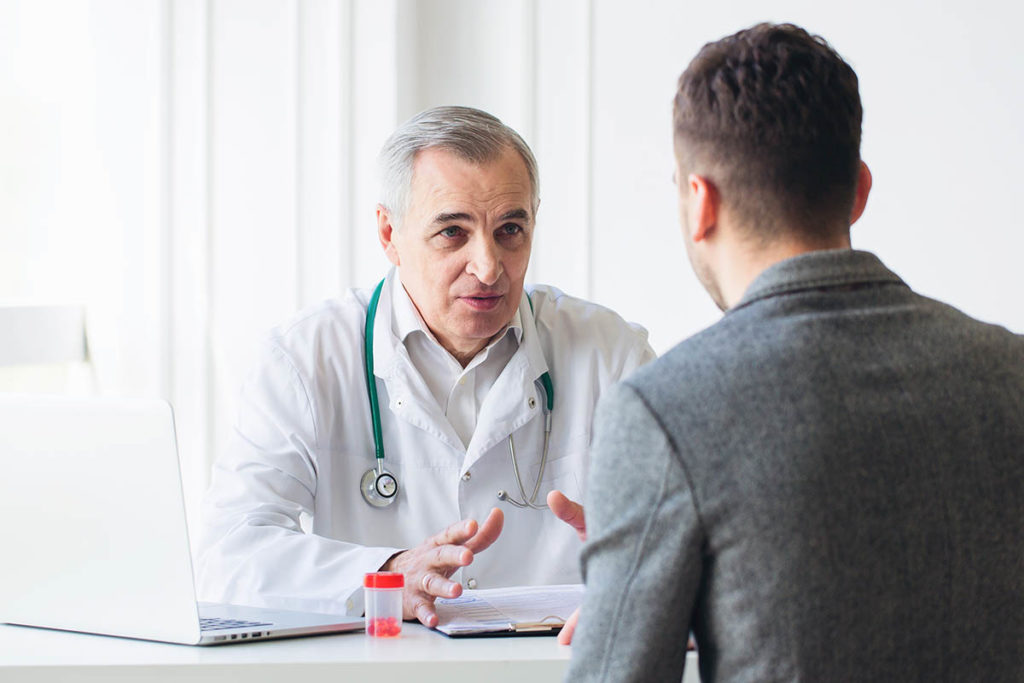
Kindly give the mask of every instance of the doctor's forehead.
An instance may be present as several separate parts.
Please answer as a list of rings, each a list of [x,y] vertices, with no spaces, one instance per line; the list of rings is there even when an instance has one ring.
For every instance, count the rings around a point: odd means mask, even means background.
[[[531,216],[532,184],[525,164],[517,153],[510,148],[494,158],[481,162],[465,158],[448,150],[433,148],[419,152],[413,170],[409,208],[412,212],[420,215],[421,221],[430,223],[457,220],[467,221],[476,218],[529,220]]]

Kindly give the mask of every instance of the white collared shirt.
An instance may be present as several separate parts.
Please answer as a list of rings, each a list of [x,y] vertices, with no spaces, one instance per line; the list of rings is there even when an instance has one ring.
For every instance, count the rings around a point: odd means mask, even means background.
[[[215,463],[211,486],[204,501],[197,563],[197,587],[201,600],[333,613],[362,611],[362,576],[377,569],[394,553],[418,545],[460,519],[482,519],[497,505],[506,513],[503,531],[494,544],[451,578],[477,588],[581,582],[578,557],[581,544],[574,530],[546,510],[517,509],[497,499],[499,489],[520,497],[507,446],[513,434],[523,485],[530,492],[538,478],[544,439],[545,396],[538,379],[549,371],[555,388],[548,459],[539,483],[538,503],[554,488],[583,502],[594,409],[603,390],[654,357],[643,329],[628,324],[612,311],[541,285],[530,289],[534,313],[524,292],[519,308],[520,340],[486,392],[454,403],[471,407],[475,424],[467,444],[456,427],[450,400],[446,416],[437,395],[447,400],[444,380],[431,389],[398,333],[395,287],[401,287],[393,270],[385,280],[373,328],[374,381],[379,399],[385,467],[396,475],[400,487],[393,505],[372,508],[360,495],[360,480],[376,463],[364,361],[364,325],[372,289],[358,290],[301,312],[267,336],[261,357],[240,392],[237,420],[228,448]],[[500,342],[475,369],[485,366]]]
[[[438,406],[460,438],[464,446],[468,446],[476,427],[480,408],[496,380],[517,349],[522,337],[522,325],[518,308],[511,322],[472,359],[465,368],[442,346],[431,332],[403,286],[392,287],[394,331],[406,347],[413,365],[426,383]]]

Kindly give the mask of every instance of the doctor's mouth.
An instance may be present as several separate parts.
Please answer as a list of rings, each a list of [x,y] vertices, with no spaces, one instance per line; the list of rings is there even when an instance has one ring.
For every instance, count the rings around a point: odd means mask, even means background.
[[[480,311],[491,311],[498,307],[504,299],[505,295],[502,294],[498,295],[464,296],[459,297],[458,300],[473,309]]]

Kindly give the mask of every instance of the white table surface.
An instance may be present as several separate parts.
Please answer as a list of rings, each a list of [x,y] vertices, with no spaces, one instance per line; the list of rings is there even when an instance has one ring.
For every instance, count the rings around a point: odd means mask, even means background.
[[[567,668],[572,648],[558,645],[554,637],[451,639],[421,626],[406,623],[399,639],[369,638],[363,632],[207,647],[185,646],[38,629],[0,624],[0,682],[11,683],[66,681],[159,681],[275,683],[341,683],[345,681],[406,681],[417,683],[472,681],[531,683],[561,680]],[[687,666],[686,683],[698,680],[693,652]]]

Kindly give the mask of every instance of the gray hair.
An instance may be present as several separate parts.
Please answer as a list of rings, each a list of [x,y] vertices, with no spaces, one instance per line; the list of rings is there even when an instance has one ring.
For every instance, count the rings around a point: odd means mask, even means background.
[[[519,154],[525,164],[532,190],[532,209],[535,214],[539,201],[539,181],[537,164],[532,152],[520,135],[492,115],[474,108],[459,106],[441,106],[423,111],[401,125],[386,141],[379,155],[380,187],[380,204],[390,212],[392,222],[399,227],[409,206],[414,163],[417,153],[428,148],[441,148],[473,163],[480,164],[495,160],[509,147]]]

